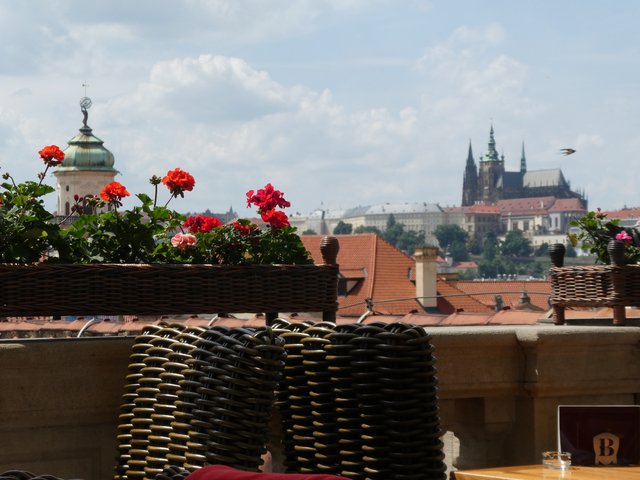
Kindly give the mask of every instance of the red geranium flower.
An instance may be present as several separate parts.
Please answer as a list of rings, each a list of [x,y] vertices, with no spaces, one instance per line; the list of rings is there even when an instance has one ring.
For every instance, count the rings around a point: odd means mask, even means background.
[[[232,223],[232,225],[236,231],[237,230],[241,235],[250,235],[253,231],[257,229],[257,226],[252,224],[246,224],[239,222],[241,221],[236,221]]]
[[[130,196],[130,194],[123,185],[118,182],[111,182],[102,189],[101,194],[101,198],[110,203],[117,205],[121,205],[121,200],[125,197]]]
[[[64,152],[56,145],[52,145],[42,148],[39,152],[40,156],[47,166],[56,166],[60,164],[64,160],[65,156]]]
[[[268,223],[273,227],[277,228],[281,228],[289,226],[289,220],[287,216],[284,212],[277,210],[267,210],[260,213],[263,220]]]
[[[181,195],[182,197],[184,191],[189,191],[193,190],[195,184],[195,180],[193,176],[187,172],[180,169],[181,168],[176,168],[176,169],[168,171],[167,175],[162,178],[162,182],[167,186],[173,196]]]
[[[205,233],[210,231],[215,228],[224,225],[218,218],[204,215],[197,215],[195,216],[189,216],[185,222],[184,221],[183,227],[188,229],[192,233]]]
[[[260,211],[265,211],[272,210],[277,207],[283,208],[290,207],[291,204],[285,199],[281,191],[275,189],[269,182],[263,189],[260,189],[256,192],[249,190],[246,195],[247,197],[247,207],[249,207],[253,204],[257,206]]]

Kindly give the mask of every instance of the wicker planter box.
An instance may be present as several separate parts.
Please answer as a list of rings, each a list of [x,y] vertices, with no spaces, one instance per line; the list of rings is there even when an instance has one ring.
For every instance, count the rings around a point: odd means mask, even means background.
[[[323,253],[326,264],[316,265],[250,265],[246,266],[214,265],[120,264],[59,265],[53,264],[19,265],[0,264],[0,316],[96,315],[133,314],[143,315],[260,312],[264,313],[285,312],[326,312],[334,315],[337,308],[337,239],[333,258]]]
[[[564,311],[566,307],[613,307],[613,324],[623,326],[626,322],[625,306],[640,306],[640,265],[617,265],[563,266],[564,248],[560,249],[554,246],[550,248],[550,255],[554,266],[550,268],[551,292],[551,300],[556,324],[565,324]]]

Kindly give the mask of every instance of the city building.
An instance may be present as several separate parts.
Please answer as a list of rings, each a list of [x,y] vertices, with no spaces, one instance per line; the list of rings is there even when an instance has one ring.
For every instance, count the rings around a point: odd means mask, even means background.
[[[493,124],[490,129],[487,152],[480,156],[478,165],[476,165],[470,141],[463,179],[462,206],[469,206],[477,202],[488,203],[495,203],[500,200],[518,198],[551,196],[562,199],[569,198],[579,199],[586,208],[586,200],[583,194],[573,191],[560,168],[536,170],[528,170],[523,142],[520,163],[520,169],[516,171],[508,171],[505,167],[505,157],[497,153]]]
[[[66,149],[64,149],[65,159],[55,171],[57,198],[57,216],[68,217],[77,198],[81,199],[86,196],[99,194],[103,187],[113,181],[118,172],[114,167],[114,155],[104,146],[104,142],[93,134],[92,130],[88,125],[88,110],[91,105],[91,100],[87,97],[83,97],[80,104],[83,115],[83,126],[79,129],[80,133],[70,140]]]
[[[433,233],[438,225],[447,223],[445,210],[437,203],[415,202],[411,203],[388,203],[364,206],[341,210],[331,210],[317,209],[308,216],[300,215],[291,215],[290,220],[292,225],[296,227],[300,232],[311,231],[317,234],[332,234],[339,222],[351,225],[353,230],[359,227],[369,227],[384,231],[392,214],[396,222],[403,225],[407,231],[425,232],[425,245],[437,245],[437,241]]]
[[[340,270],[338,284],[338,316],[342,318],[354,317],[361,318],[372,316],[399,316],[417,314],[449,315],[459,313],[486,315],[481,322],[490,322],[489,317],[504,309],[524,310],[538,313],[523,320],[519,316],[521,322],[534,323],[541,319],[549,308],[550,283],[546,280],[538,281],[497,280],[485,281],[462,281],[453,276],[440,274],[436,247],[425,247],[417,250],[413,257],[405,254],[375,234],[356,234],[352,235],[337,235],[340,247],[337,260]],[[324,237],[320,235],[303,235],[301,239],[316,263],[321,261],[320,245]],[[491,319],[495,323],[501,320]]]
[[[486,204],[478,202],[472,205],[445,208],[445,212],[447,216],[447,223],[460,226],[467,234],[469,239],[474,239],[481,242],[488,233],[500,234],[501,230],[501,222],[500,209],[494,204]]]
[[[601,212],[606,215],[608,219],[613,220],[617,219],[619,221],[619,225],[623,227],[636,227],[640,221],[640,208],[624,208],[619,210],[605,211]]]

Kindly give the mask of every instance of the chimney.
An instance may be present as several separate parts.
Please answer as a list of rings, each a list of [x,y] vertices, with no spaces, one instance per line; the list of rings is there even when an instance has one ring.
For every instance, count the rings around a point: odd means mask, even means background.
[[[416,249],[414,255],[416,263],[416,296],[425,309],[437,309],[437,304],[436,274],[437,272],[437,257],[438,247],[422,247]]]

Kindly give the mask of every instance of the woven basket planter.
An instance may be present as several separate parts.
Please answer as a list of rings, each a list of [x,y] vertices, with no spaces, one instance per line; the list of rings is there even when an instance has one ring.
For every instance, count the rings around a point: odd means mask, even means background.
[[[214,313],[333,312],[337,310],[337,240],[333,239],[334,256],[323,254],[326,263],[319,265],[248,265],[242,266],[224,265],[114,264],[54,264],[14,265],[0,264],[0,316],[99,315],[131,314],[146,315]]]
[[[640,306],[640,265],[619,265],[563,266],[564,246],[558,244],[550,247],[550,254],[554,266],[550,268],[551,292],[551,300],[556,324],[565,324],[564,311],[566,307],[613,307],[613,324],[618,325],[626,324],[625,306]]]

